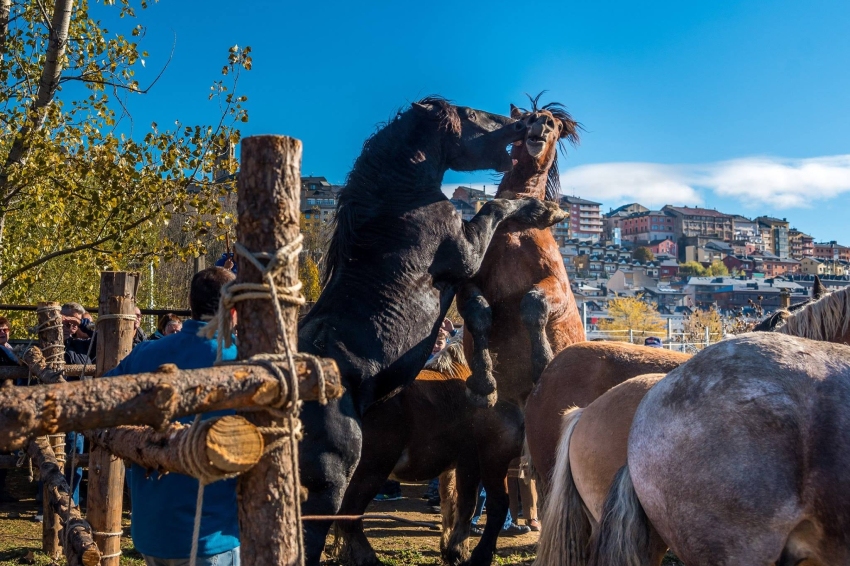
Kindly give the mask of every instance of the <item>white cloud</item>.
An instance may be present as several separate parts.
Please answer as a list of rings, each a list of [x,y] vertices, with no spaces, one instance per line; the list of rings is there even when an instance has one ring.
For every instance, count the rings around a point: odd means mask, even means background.
[[[566,195],[573,194],[584,198],[603,202],[607,205],[616,206],[629,202],[636,202],[655,208],[670,203],[695,205],[703,202],[702,197],[688,181],[688,177],[680,166],[646,163],[605,163],[570,168],[561,174],[562,193]]]
[[[721,197],[733,198],[749,206],[765,205],[774,209],[810,207],[816,201],[828,200],[850,190],[850,155],[803,159],[789,159],[762,157],[741,159],[705,164],[668,165],[651,163],[608,163],[580,166],[566,170],[561,177],[563,193],[601,201],[612,206],[634,201],[652,207],[668,204],[702,204],[704,192],[709,191]]]

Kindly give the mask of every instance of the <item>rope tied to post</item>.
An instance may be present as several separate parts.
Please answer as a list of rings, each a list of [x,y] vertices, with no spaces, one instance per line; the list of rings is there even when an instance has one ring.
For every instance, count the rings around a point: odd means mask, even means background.
[[[278,289],[275,279],[287,265],[296,259],[302,249],[303,236],[299,234],[296,238],[273,253],[263,252],[253,253],[238,242],[234,243],[234,252],[248,261],[260,274],[262,283],[237,283],[233,281],[222,287],[219,306],[216,314],[198,334],[217,341],[217,352],[216,365],[256,365],[266,368],[278,381],[279,393],[277,399],[267,407],[255,408],[267,413],[274,424],[257,428],[261,433],[279,437],[265,447],[264,455],[273,451],[289,441],[290,445],[291,467],[295,476],[295,486],[299,485],[298,441],[301,437],[300,409],[302,403],[299,398],[298,377],[295,360],[300,359],[313,364],[318,377],[320,402],[326,405],[325,378],[319,359],[313,356],[294,353],[288,335],[281,302],[297,307],[303,305],[305,300],[300,293],[302,285],[300,281],[291,286]],[[231,311],[238,302],[248,300],[270,300],[275,314],[277,336],[284,346],[284,354],[257,354],[248,359],[230,362],[222,361],[223,348],[232,346],[233,325]],[[190,558],[190,566],[196,565],[205,480],[198,475],[199,484]],[[297,542],[299,555],[304,556],[303,534],[299,527]],[[301,524],[301,505],[296,501],[295,509],[297,525]],[[196,424],[201,416],[196,416]]]
[[[47,330],[53,330],[58,329],[61,334],[62,328],[61,306],[41,306],[36,309],[36,314],[50,313],[54,313],[55,317],[48,314],[47,320],[37,325],[35,329],[37,334]],[[64,355],[65,351],[64,342],[61,341],[55,344],[50,344],[42,347],[42,352],[48,367],[52,367],[56,365],[64,365]]]

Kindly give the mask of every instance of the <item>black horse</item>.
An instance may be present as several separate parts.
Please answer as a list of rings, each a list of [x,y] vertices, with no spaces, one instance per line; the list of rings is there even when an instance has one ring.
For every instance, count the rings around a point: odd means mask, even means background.
[[[346,487],[362,452],[361,416],[374,404],[412,382],[421,370],[435,342],[439,327],[460,284],[477,271],[493,233],[500,222],[509,217],[534,227],[546,228],[566,217],[556,204],[534,200],[494,200],[484,205],[472,220],[464,222],[440,189],[445,170],[510,170],[511,160],[506,147],[525,136],[526,125],[498,115],[452,105],[440,98],[428,98],[414,104],[367,140],[340,195],[334,232],[327,257],[324,292],[299,327],[299,351],[334,359],[339,366],[347,393],[324,407],[316,403],[306,404],[301,415],[305,433],[301,446],[301,480],[309,495],[302,507],[304,516],[336,514]],[[304,521],[307,565],[318,564],[331,521]]]

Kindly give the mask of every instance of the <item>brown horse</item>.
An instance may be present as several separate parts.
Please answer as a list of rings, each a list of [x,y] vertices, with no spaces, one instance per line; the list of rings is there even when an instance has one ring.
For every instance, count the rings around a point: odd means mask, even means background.
[[[614,386],[630,378],[647,373],[666,373],[689,359],[691,355],[656,348],[615,342],[586,342],[570,346],[557,355],[546,369],[527,400],[525,411],[525,429],[527,448],[542,490],[546,492],[555,462],[555,457],[561,436],[563,412],[572,406],[585,407]]]
[[[619,343],[595,342],[572,346],[564,351],[549,365],[527,401],[525,413],[527,450],[544,491],[553,472],[555,459],[562,436],[563,412],[571,407],[585,407],[607,390],[624,381],[639,375],[658,372],[667,373],[688,359],[690,355]],[[819,300],[829,294],[816,276],[812,290],[812,299],[767,317],[754,327],[753,331],[778,331],[799,333],[802,320],[827,320],[823,312],[833,312],[835,307],[816,306]],[[807,337],[820,339],[812,329]],[[814,330],[819,326],[815,323],[804,324]],[[841,301],[841,290],[832,301]],[[808,310],[810,304],[814,309]]]
[[[493,406],[497,396],[521,404],[554,355],[568,345],[585,340],[585,333],[558,246],[550,229],[532,229],[507,219],[495,232],[477,274],[459,290],[457,297],[458,308],[468,330],[464,344],[473,374],[467,383],[472,399],[482,406]],[[533,99],[531,112],[511,106],[511,117],[525,123],[528,127],[525,139],[515,143],[511,151],[514,167],[501,179],[496,198],[513,199],[530,197],[541,200],[558,201],[560,184],[557,163],[559,147],[564,139],[577,144],[579,126],[560,104],[552,103],[538,108],[539,95]]]
[[[850,444],[844,432],[850,424],[850,347],[779,334],[750,333],[729,339],[707,348],[654,385],[637,408],[628,441],[628,465],[620,468],[604,506],[603,515],[589,564],[611,566],[655,563],[659,550],[650,542],[653,530],[689,566],[724,564],[791,566],[801,563],[822,566],[850,563],[850,482],[847,470],[850,465]]]
[[[517,405],[500,401],[493,409],[478,410],[465,395],[470,370],[466,364],[461,341],[452,343],[432,360],[412,384],[393,397],[373,407],[363,418],[363,455],[345,494],[340,511],[340,515],[361,515],[389,475],[405,481],[423,481],[440,475],[443,521],[441,546],[444,562],[457,565],[469,556],[468,545],[471,518],[476,504],[479,481],[496,493],[498,485],[504,490],[505,472],[509,463],[520,452],[522,441],[522,415]],[[337,526],[343,542],[340,556],[345,562],[359,566],[370,566],[380,563],[363,530],[362,521],[338,521]],[[487,564],[491,562],[495,538],[492,542],[482,538],[474,563]],[[491,497],[488,491],[488,525],[493,523]]]
[[[584,408],[574,407],[564,414],[562,433],[547,503],[544,528],[539,539],[536,565],[586,566],[590,542],[601,520],[603,505],[617,471],[626,463],[628,434],[635,411],[648,390],[667,374],[655,373],[631,378],[613,387]],[[653,530],[649,539],[653,560],[643,566],[659,564],[667,548]]]

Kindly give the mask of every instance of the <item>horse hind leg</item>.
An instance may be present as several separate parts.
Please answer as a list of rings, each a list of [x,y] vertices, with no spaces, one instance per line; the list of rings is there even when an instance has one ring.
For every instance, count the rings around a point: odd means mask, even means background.
[[[443,563],[449,566],[458,566],[466,561],[469,556],[469,541],[471,522],[477,501],[480,477],[475,449],[473,448],[460,456],[455,474],[457,503],[453,526],[445,548],[442,552]],[[442,476],[441,478],[441,491],[442,489]]]
[[[529,335],[532,348],[532,380],[536,384],[544,370],[554,357],[546,332],[546,328],[551,311],[549,301],[543,288],[536,286],[524,296],[520,304],[521,319]]]
[[[473,285],[468,285],[463,290],[464,300],[458,302],[460,313],[473,341],[473,354],[470,366],[472,374],[466,383],[467,387],[467,394],[471,402],[477,407],[493,407],[497,400],[497,386],[493,373],[493,364],[489,349],[489,338],[492,325],[492,312],[490,306],[479,289]]]
[[[454,469],[443,472],[440,476],[439,481],[440,505],[441,509],[442,529],[440,540],[440,547],[441,553],[445,554],[449,544],[450,537],[452,533],[452,528],[455,522],[457,513],[457,496],[456,473]]]

